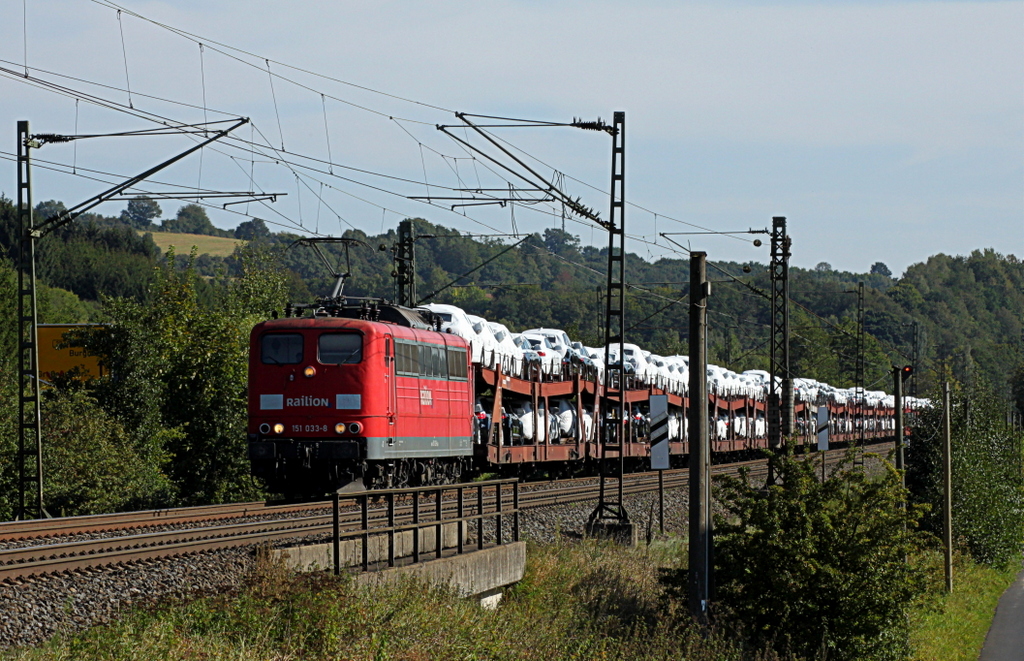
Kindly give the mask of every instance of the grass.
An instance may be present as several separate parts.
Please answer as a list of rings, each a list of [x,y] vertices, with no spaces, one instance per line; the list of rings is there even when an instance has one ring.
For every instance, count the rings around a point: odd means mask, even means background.
[[[264,563],[249,585],[229,595],[169,603],[135,611],[115,623],[69,637],[57,637],[40,648],[10,652],[1,658],[28,661],[67,659],[190,659],[247,661],[261,659],[447,660],[504,659],[627,659],[716,661],[744,659],[736,644],[715,633],[705,636],[688,624],[689,618],[663,599],[657,569],[667,561],[668,552],[643,548],[625,552],[620,546],[589,542],[530,547],[526,579],[507,591],[501,608],[488,611],[446,590],[430,589],[414,582],[368,588],[325,574],[294,576],[279,566]]]
[[[944,589],[944,572],[941,555],[936,554],[926,559],[934,582],[927,596],[911,616],[912,634],[911,639],[917,661],[975,661],[979,655],[992,621],[999,598],[1020,570],[1019,566],[1000,569],[974,563],[965,556],[956,556],[954,561],[953,582],[954,591],[948,595]]]
[[[235,661],[348,659],[363,660],[601,659],[719,661],[777,661],[776,657],[745,649],[724,631],[702,632],[691,624],[683,603],[667,599],[659,578],[662,568],[678,568],[686,549],[677,541],[628,550],[612,544],[589,541],[530,546],[525,579],[506,591],[502,606],[493,612],[485,610],[449,591],[408,582],[390,586],[358,587],[349,578],[320,574],[294,575],[280,565],[264,560],[248,584],[232,593],[205,598],[167,602],[133,611],[117,622],[72,636],[58,637],[35,649],[9,651],[0,658],[24,661],[126,659]],[[935,556],[921,559],[931,568],[936,587],[911,615],[917,660],[976,659],[999,595],[1012,579],[1013,571],[998,571],[961,559],[956,572],[957,591],[948,597],[941,593],[942,572]]]
[[[233,238],[193,234],[164,232],[150,232],[157,246],[164,252],[171,246],[175,246],[178,254],[182,254],[187,256],[192,247],[196,246],[199,254],[209,254],[213,256],[230,256],[234,251],[236,246],[244,242]]]

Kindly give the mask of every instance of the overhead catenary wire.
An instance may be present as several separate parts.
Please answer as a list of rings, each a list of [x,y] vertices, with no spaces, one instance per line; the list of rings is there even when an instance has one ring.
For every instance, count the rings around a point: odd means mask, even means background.
[[[79,167],[75,173],[69,172],[70,165],[49,161],[36,157],[32,159],[34,167],[52,171],[103,184],[109,185],[125,179],[126,175]],[[286,218],[284,223],[261,218],[265,222],[285,229],[307,231],[307,229]],[[149,183],[162,186],[174,187],[183,189],[183,193],[191,193],[196,190],[190,186],[149,179]],[[241,212],[231,209],[227,209],[200,201],[198,205],[210,208],[214,208],[226,213],[242,216],[250,216],[249,212]],[[17,162],[17,154],[9,152],[0,151],[0,159]],[[135,185],[132,190],[136,190],[140,196],[155,194],[152,190]],[[199,191],[200,194],[213,191]]]
[[[331,151],[331,147],[330,134],[329,130],[325,95],[321,94],[322,105],[324,118],[325,139],[328,155],[328,170],[329,174],[333,175],[333,157]]]
[[[205,70],[203,52],[203,43],[199,44],[200,63],[204,121],[208,123],[207,103],[205,77]],[[204,150],[200,150],[199,157],[198,171],[199,171],[197,187],[201,187],[202,181],[203,158]]]
[[[248,66],[256,66],[251,62],[247,62],[233,53],[240,53],[251,58],[262,59],[271,78],[272,93],[276,98],[276,92],[273,88],[273,78],[278,77],[302,88],[312,90],[312,88],[271,69],[271,62],[286,68],[312,75],[324,80],[328,80],[377,94],[387,98],[391,98],[428,108],[445,112],[455,112],[449,108],[383,92],[330,76],[326,76],[310,70],[297,67],[230,46],[224,43],[198,36],[184,30],[170,26],[106,0],[93,0],[94,3],[118,12],[124,12],[141,20],[146,21],[179,36],[190,40],[205,47],[209,44],[215,44],[221,47],[214,50]],[[426,125],[430,123],[409,118],[399,117],[353,103],[345,99],[337,98],[338,101],[393,119]],[[534,125],[570,125],[565,122],[548,122],[533,120],[516,120]],[[595,190],[599,189],[576,178],[570,177],[574,181],[581,183]],[[282,140],[282,152],[284,146],[282,126],[278,125]],[[473,161],[474,168],[477,168],[478,160],[474,156]],[[513,145],[511,146],[525,154],[525,150]],[[628,202],[630,205],[648,211],[632,202]],[[487,115],[469,115],[480,117],[494,117]],[[544,162],[531,155],[528,156],[539,162]],[[683,223],[692,226],[697,226],[691,223]],[[672,220],[676,220],[668,216],[664,216]],[[460,215],[468,216],[464,212]],[[279,109],[276,110],[279,118]]]
[[[250,180],[254,182],[253,176],[252,173],[252,167],[253,169],[255,163],[255,159],[251,157],[255,149],[255,145],[251,145],[249,153],[250,153],[250,159],[251,163],[249,176]],[[308,184],[304,181],[302,177],[297,177],[300,182],[308,187]],[[300,218],[299,226],[303,228],[304,230],[308,231],[308,228],[305,228]],[[237,159],[233,157],[231,157],[233,161],[237,163]],[[258,130],[258,128],[254,126],[252,130]],[[76,97],[76,101],[77,103],[79,97],[77,94]],[[489,226],[486,226],[490,229],[496,229]],[[386,213],[386,208],[381,207],[383,208],[385,213]],[[361,184],[364,182],[356,182]],[[261,201],[261,203],[265,204],[265,202]],[[279,161],[281,159],[275,159]],[[262,133],[261,131],[261,135],[262,137]],[[340,215],[339,218],[340,220]],[[288,221],[291,222],[293,221]]]
[[[28,40],[27,36],[28,32],[27,27],[27,0],[23,0],[23,56],[24,74],[26,78],[29,76],[28,57]]]
[[[75,134],[78,134],[79,126],[79,99],[75,98],[75,127],[74,125]],[[77,156],[78,144],[76,141],[73,146],[73,159],[72,172],[75,172],[77,165]]]
[[[314,89],[309,86],[286,76],[282,76],[280,71],[276,70],[279,66],[318,77],[325,80],[329,80],[361,89],[390,98],[396,99],[443,112],[455,112],[450,109],[444,107],[386,93],[363,86],[355,85],[349,82],[329,76],[324,76],[316,72],[296,67],[264,57],[211,40],[197,36],[180,29],[172,27],[150,19],[136,12],[130,11],[112,2],[102,0],[93,0],[95,4],[120,12],[124,12],[139,19],[152,23],[181,37],[189,39],[206,49],[208,43],[217,45],[221,47],[212,49],[218,53],[227,55],[233,59],[243,63],[248,66],[257,66],[252,62],[248,62],[234,54],[239,53],[251,58],[261,58],[266,66],[272,89],[272,94],[275,98],[275,111],[277,115],[282,151],[284,151],[283,128],[279,110],[276,106],[276,91],[274,87],[274,78],[292,83],[303,89]],[[390,120],[408,122],[423,125],[430,125],[430,123],[404,117],[399,117],[366,107],[362,108],[383,116],[387,115]],[[522,120],[533,125],[569,125],[564,122],[540,122],[533,120]],[[420,141],[421,149],[434,151],[443,158],[450,158],[433,149]],[[471,156],[472,161],[479,180],[478,159]],[[600,190],[576,178],[570,176],[569,179],[583,184],[595,190]],[[333,169],[333,158],[329,153],[328,167],[329,174]],[[479,222],[464,211],[460,215],[467,218],[473,222]],[[554,216],[554,212],[538,209],[529,209],[544,213]],[[352,104],[348,99],[337,99],[341,102],[360,107],[359,104]],[[457,171],[457,160],[454,160],[457,180],[462,181]],[[629,205],[648,211],[641,207],[629,201]],[[527,152],[513,145],[511,146],[524,154]],[[324,103],[327,95],[321,92],[317,92],[323,94],[322,99]],[[529,156],[538,162],[543,162],[533,156]],[[491,117],[484,115],[472,115],[470,116]],[[385,207],[377,204],[383,211]],[[123,54],[126,59],[126,47]],[[444,208],[437,205],[430,205],[439,208]],[[683,223],[692,226],[696,226],[691,223]],[[205,102],[203,111],[207,110]],[[131,101],[129,107],[134,108]],[[254,176],[250,173],[250,179]],[[366,202],[370,204],[376,204],[372,202]],[[274,68],[270,67],[273,62]]]
[[[541,164],[549,168],[554,167],[518,146],[503,139],[499,136],[495,136],[496,139],[502,141],[510,147]],[[658,215],[665,219],[683,225],[711,232],[717,234],[718,232],[709,228],[675,218],[659,212],[657,212]],[[605,193],[607,192],[589,183],[566,174],[566,178],[600,193]],[[626,205],[641,211],[652,214],[656,213],[652,210],[630,201],[625,201]],[[746,239],[730,235],[724,235],[742,241]]]
[[[174,126],[181,123],[148,111],[142,112],[136,109],[126,107],[121,104],[97,97],[69,88],[57,85],[49,81],[37,80],[32,82],[49,90],[79,99],[88,100],[98,106],[128,113],[143,119],[151,120],[166,126]],[[272,155],[267,155],[268,158],[279,164],[292,165],[289,161],[268,142],[260,130],[261,137],[263,137],[265,146],[276,153]],[[493,230],[497,230],[493,226],[483,223],[464,212],[458,215],[466,218],[471,221]],[[372,186],[370,187],[391,194],[396,194],[392,191]],[[250,147],[250,158],[253,151],[255,151],[255,141]],[[353,180],[348,180],[354,183],[361,185],[366,185],[365,182],[360,182]],[[379,206],[374,203],[364,199],[362,200],[369,204]],[[250,168],[250,178],[252,178],[253,162]],[[434,208],[444,208],[437,205],[431,204]],[[111,89],[117,89],[116,87],[108,86],[104,86]],[[253,122],[253,131],[258,129]],[[379,176],[387,176],[380,173],[375,173]],[[428,146],[424,145],[424,149],[430,149]],[[436,150],[431,150],[437,153]]]
[[[132,99],[128,66],[126,51],[126,47],[124,38],[123,25],[121,17],[121,12],[119,9],[116,14],[117,18],[121,41],[124,64],[129,107],[134,107]]]
[[[270,62],[267,58],[266,62],[273,102],[276,117],[278,126],[281,143],[281,150],[282,152],[286,151],[284,143],[283,132],[276,96],[273,80],[273,74],[271,73]]]
[[[460,276],[451,282],[421,299],[415,304],[418,306],[428,301],[466,277],[487,265],[518,246],[524,242],[530,237],[526,237],[518,242],[509,246],[495,255],[486,260],[466,273]]]
[[[721,267],[709,261],[707,265],[712,266],[724,274],[736,283],[745,287],[759,296],[767,298],[767,294],[749,284],[737,278]],[[852,333],[836,325],[812,311],[800,302],[791,298],[787,299],[813,316],[833,327],[840,332],[854,338]],[[887,346],[890,350],[903,356],[907,357],[905,353],[876,337],[873,334],[865,333],[881,344]],[[690,251],[667,237],[664,237],[680,248],[688,253]]]
[[[195,35],[182,29],[173,27],[129,10],[109,0],[90,0],[94,3],[114,10],[121,11],[192,41],[211,43],[226,49],[257,59],[269,59],[264,57],[224,43]],[[276,60],[271,60],[276,64],[289,69],[389,98],[424,107],[445,112],[455,112],[451,109],[385,92],[306,69]]]

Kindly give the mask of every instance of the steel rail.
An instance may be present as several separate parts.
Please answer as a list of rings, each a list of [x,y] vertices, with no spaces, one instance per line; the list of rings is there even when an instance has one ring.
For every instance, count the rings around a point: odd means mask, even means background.
[[[59,572],[178,556],[211,550],[231,548],[286,539],[331,534],[333,527],[333,516],[328,512],[319,515],[157,532],[0,550],[0,581],[10,581]],[[592,500],[597,497],[599,485],[595,482],[588,484],[565,484],[520,493],[520,508],[525,509]],[[657,490],[657,472],[630,474],[623,493],[634,494]],[[737,474],[746,467],[754,477],[768,471],[765,459],[713,466],[714,474]],[[665,471],[665,489],[678,489],[688,484],[688,472],[684,469]],[[347,532],[362,524],[360,512],[353,508],[342,513],[342,522]],[[317,503],[261,508],[261,514],[273,510],[280,512],[326,507]],[[396,523],[411,520],[412,503],[396,506]],[[386,521],[386,508],[376,506],[368,510],[372,522]],[[487,505],[481,514],[472,501],[464,506],[473,515],[497,513],[496,505]],[[836,464],[845,450],[835,450],[826,455],[827,463]],[[450,512],[456,509],[455,502],[446,501],[441,511]],[[865,447],[864,450],[878,450],[892,444]],[[512,500],[510,494],[502,498],[503,507]],[[152,522],[152,512],[138,513]],[[219,508],[202,508],[205,516]],[[434,521],[420,519],[422,524],[429,525]],[[161,523],[171,523],[170,519],[160,519]],[[805,458],[815,458],[816,454],[808,454]]]
[[[19,541],[30,539],[141,528],[213,521],[220,519],[277,514],[315,509],[328,506],[320,503],[313,503],[269,506],[263,501],[218,505],[150,510],[122,513],[116,513],[19,521],[0,522],[0,542]]]

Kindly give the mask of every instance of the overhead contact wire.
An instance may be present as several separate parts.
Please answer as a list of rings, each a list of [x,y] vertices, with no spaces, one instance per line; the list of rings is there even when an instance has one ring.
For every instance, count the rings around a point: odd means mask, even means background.
[[[134,109],[132,98],[126,51],[125,41],[123,31],[123,27],[120,9],[117,12],[117,18],[121,40],[126,79],[126,83],[128,94],[129,107]]]

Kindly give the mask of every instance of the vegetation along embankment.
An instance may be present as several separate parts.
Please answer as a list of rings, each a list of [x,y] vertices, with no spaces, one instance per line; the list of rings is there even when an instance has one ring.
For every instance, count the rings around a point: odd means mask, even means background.
[[[774,458],[780,484],[765,490],[741,477],[721,481],[715,490],[724,513],[717,519],[716,596],[710,630],[695,626],[686,608],[686,547],[679,539],[665,539],[633,549],[591,540],[530,544],[526,577],[506,592],[502,607],[489,612],[449,591],[413,583],[368,588],[326,573],[295,575],[263,558],[245,584],[224,594],[156,602],[130,612],[116,622],[75,635],[58,636],[36,649],[9,651],[10,659],[459,659],[667,659],[755,661],[813,659],[976,659],[998,595],[1013,576],[1015,551],[1009,551],[1005,563],[976,561],[966,540],[960,542],[955,566],[957,590],[946,595],[941,560],[934,537],[915,525],[928,510],[923,504],[901,507],[907,495],[891,465],[867,475],[852,456],[822,484],[813,464],[785,455]],[[960,533],[979,524],[968,508],[959,507]],[[1002,547],[1001,537],[974,540],[992,551]],[[1021,517],[1011,506],[993,514]]]
[[[856,298],[844,293],[859,282],[866,283],[867,382],[884,388],[890,365],[907,363],[917,328],[916,393],[934,398],[941,381],[954,381],[954,530],[964,590],[946,598],[934,586],[938,505],[937,410],[925,411],[914,424],[907,456],[908,507],[903,515],[879,504],[903,497],[892,476],[871,480],[853,472],[831,498],[795,469],[779,491],[757,491],[732,483],[719,487],[731,515],[720,522],[720,638],[692,635],[673,592],[676,555],[668,551],[619,555],[626,566],[615,570],[609,550],[588,544],[536,550],[530,579],[511,593],[508,606],[490,615],[438,595],[367,604],[327,597],[353,587],[320,578],[286,579],[269,572],[233,598],[150,610],[118,627],[155,627],[168,635],[139,637],[122,628],[89,635],[192,645],[256,644],[227,634],[245,629],[231,618],[246,612],[270,615],[308,602],[311,608],[364,609],[363,647],[384,658],[404,658],[400,642],[419,636],[407,610],[430,598],[453,609],[444,626],[467,625],[450,635],[480,658],[507,658],[482,642],[500,628],[528,633],[497,637],[516,650],[553,651],[566,658],[576,657],[660,658],[658,649],[691,649],[690,658],[751,658],[758,653],[836,658],[901,658],[919,653],[978,615],[981,633],[990,603],[962,601],[968,585],[985,586],[994,595],[1019,563],[1021,528],[1021,440],[1006,424],[1008,408],[1024,414],[1024,264],[1017,258],[979,250],[966,257],[934,256],[895,277],[879,262],[863,274],[837,272],[823,262],[814,269],[792,269],[795,373],[845,387],[854,384]],[[259,221],[245,221],[229,237],[243,240],[229,256],[159,250],[151,235],[156,230],[223,235],[190,204],[158,225],[159,207],[139,202],[114,219],[91,214],[40,242],[39,258],[41,322],[105,322],[108,332],[81,340],[109,359],[112,377],[85,384],[69,380],[47,390],[44,405],[45,499],[52,514],[74,514],[259,498],[265,494],[248,477],[244,434],[247,334],[251,325],[285,304],[329,291],[329,279],[314,255],[289,246],[297,236],[271,232]],[[541,326],[564,328],[592,345],[599,343],[602,277],[606,256],[571,235],[552,228],[495,260],[437,298],[516,329]],[[16,216],[9,199],[0,200],[0,518],[12,517],[16,493]],[[709,360],[738,371],[766,366],[767,305],[742,285],[717,287],[711,307],[723,320],[709,327]],[[498,242],[454,237],[417,242],[417,274],[422,292],[438,289],[504,249]],[[677,353],[686,347],[685,306],[670,306],[639,291],[627,298],[627,317],[643,321],[631,330],[637,342],[661,353]],[[339,641],[352,641],[341,619],[336,632],[303,633],[290,610],[261,634],[274,655],[323,656]],[[393,290],[389,252],[353,249],[350,294],[389,295]],[[627,280],[641,282],[685,282],[687,261],[629,256]],[[544,573],[545,558],[553,565],[589,562],[617,589],[607,592],[579,580],[593,572]],[[764,264],[718,264],[733,276],[763,289],[768,285]],[[563,606],[546,610],[552,629],[536,625],[543,617],[512,624],[517,609],[543,608],[545,602]],[[377,236],[348,232],[372,246],[394,243],[394,230]],[[739,562],[758,563],[761,556],[776,559],[761,572],[745,572]],[[849,602],[851,588],[870,578],[872,590],[858,589],[867,604]],[[875,544],[849,545],[862,534],[895,535]],[[786,596],[787,589],[833,594],[832,599]],[[417,220],[421,233],[454,234],[449,230]],[[845,620],[843,613],[860,608],[871,622]],[[678,288],[656,285],[653,292],[678,298]],[[49,216],[61,203],[40,203],[38,213]],[[648,582],[622,577],[656,575],[661,567],[670,571]],[[837,534],[846,518],[863,527]],[[930,658],[958,658],[944,647]],[[558,628],[572,619],[577,636]],[[768,529],[780,534],[755,542]],[[199,608],[214,613],[200,623]],[[818,621],[820,629],[793,622]]]

